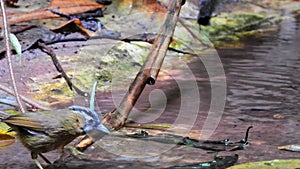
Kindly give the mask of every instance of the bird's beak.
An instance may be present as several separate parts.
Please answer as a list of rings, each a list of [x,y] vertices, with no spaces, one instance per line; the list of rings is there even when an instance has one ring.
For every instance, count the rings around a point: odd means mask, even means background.
[[[110,134],[111,133],[103,124],[99,124],[101,125],[98,125],[96,129],[105,133]]]

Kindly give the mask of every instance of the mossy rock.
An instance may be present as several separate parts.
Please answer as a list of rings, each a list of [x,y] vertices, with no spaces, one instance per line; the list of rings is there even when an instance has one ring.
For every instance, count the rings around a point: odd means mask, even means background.
[[[292,168],[299,168],[300,166],[300,160],[298,159],[285,159],[279,160],[275,159],[275,160],[264,161],[254,162],[246,163],[233,166],[228,168],[229,169],[280,169],[287,168],[285,169]]]
[[[220,15],[211,19],[211,25],[209,26],[201,26],[201,30],[214,42],[226,41],[225,42],[231,41],[235,42],[239,40],[241,37],[246,36],[252,35],[256,33],[260,33],[261,32],[261,28],[265,26],[267,24],[268,26],[278,19],[278,17],[273,16],[269,16],[267,17],[263,15],[251,13],[224,13]]]

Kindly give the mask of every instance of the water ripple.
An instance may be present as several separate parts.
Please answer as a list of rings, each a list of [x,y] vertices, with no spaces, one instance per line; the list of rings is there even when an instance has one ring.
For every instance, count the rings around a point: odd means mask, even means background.
[[[245,46],[238,49],[220,49],[219,53],[222,59],[226,73],[228,84],[228,109],[240,111],[257,109],[261,110],[271,110],[289,108],[299,109],[300,107],[298,103],[300,102],[299,92],[300,86],[300,77],[299,73],[300,67],[300,49],[297,44],[300,44],[300,34],[299,23],[292,19],[284,21],[282,27],[276,33],[258,38],[249,39],[245,40]]]

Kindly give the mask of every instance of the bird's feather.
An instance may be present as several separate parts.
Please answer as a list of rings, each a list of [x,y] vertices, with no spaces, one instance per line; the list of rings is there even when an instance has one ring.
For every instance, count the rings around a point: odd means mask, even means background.
[[[30,117],[26,116],[19,115],[17,116],[11,116],[3,121],[9,125],[12,125],[18,127],[24,127],[32,130],[39,131],[44,131],[45,127],[39,120],[36,120]]]

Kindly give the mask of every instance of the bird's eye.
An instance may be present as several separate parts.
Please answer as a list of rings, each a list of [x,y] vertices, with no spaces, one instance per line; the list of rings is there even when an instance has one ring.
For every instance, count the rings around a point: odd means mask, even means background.
[[[92,124],[94,122],[93,119],[89,119],[88,122],[88,124]]]

